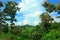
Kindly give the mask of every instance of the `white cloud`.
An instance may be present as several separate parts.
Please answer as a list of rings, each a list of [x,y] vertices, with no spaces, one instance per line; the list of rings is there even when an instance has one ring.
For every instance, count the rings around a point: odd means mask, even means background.
[[[30,17],[35,17],[33,18],[38,17],[40,16],[41,13],[42,15],[42,12],[38,10],[35,11],[35,12],[24,15],[24,16],[29,18]]]
[[[23,20],[23,25],[29,24],[29,20],[28,19],[24,19],[26,20]]]
[[[21,7],[20,11],[16,12],[18,13],[23,12],[24,17],[23,15],[24,19],[25,20],[21,20],[20,22],[17,22],[17,24],[24,25],[28,24],[31,25],[37,25],[40,21],[39,17],[40,15],[43,11],[40,11],[43,9],[42,4],[45,0],[21,0],[23,1],[19,3],[18,7]]]
[[[38,25],[39,23],[39,22],[35,20],[34,23],[34,25]]]
[[[40,4],[41,4],[46,0],[21,0],[23,1],[19,3],[18,7],[21,7],[20,11],[27,11],[31,9],[32,8],[36,8],[40,6]]]
[[[33,13],[31,13],[24,15],[25,19],[23,21],[23,25],[29,24],[30,25],[37,25],[40,21],[39,17],[42,12],[41,12],[38,10],[37,10]]]
[[[54,18],[54,21],[59,22],[60,22],[60,18]]]
[[[15,25],[22,25],[22,22],[16,22]]]
[[[59,12],[53,12],[49,15],[53,18],[54,18],[54,21],[59,22],[60,22],[60,18],[55,18],[60,15],[57,13]]]

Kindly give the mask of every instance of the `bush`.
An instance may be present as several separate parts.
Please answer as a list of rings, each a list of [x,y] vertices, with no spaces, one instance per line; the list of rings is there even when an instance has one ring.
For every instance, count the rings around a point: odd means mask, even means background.
[[[2,27],[2,31],[5,33],[8,33],[9,29],[8,28],[8,24],[4,24]]]
[[[42,37],[41,40],[60,40],[60,31],[58,31],[54,29],[52,29],[49,33]]]
[[[18,35],[22,30],[20,27],[16,26],[12,26],[10,32],[13,34]]]

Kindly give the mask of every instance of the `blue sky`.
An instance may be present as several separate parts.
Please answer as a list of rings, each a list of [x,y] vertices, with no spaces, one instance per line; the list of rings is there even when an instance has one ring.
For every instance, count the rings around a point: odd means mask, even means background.
[[[17,22],[14,24],[19,25],[26,25],[27,24],[32,25],[36,25],[40,23],[41,22],[39,17],[41,13],[42,14],[44,12],[46,12],[44,7],[42,5],[43,2],[45,2],[45,0],[20,0],[22,1],[18,0],[14,0],[14,1],[18,3],[18,7],[21,7],[20,11],[17,11],[16,13],[17,15],[16,16]],[[60,0],[48,0],[50,3],[57,4],[58,2],[59,1],[60,1]],[[58,16],[58,14],[54,12],[52,13],[51,14],[52,17],[56,17],[57,14]],[[7,0],[0,0],[3,2],[9,1]],[[55,19],[55,21],[57,21],[56,18]],[[9,0],[11,1],[13,0],[11,0]],[[56,14],[53,14],[54,13]],[[53,16],[53,15],[54,15],[54,16]]]
[[[56,4],[60,3],[60,0],[48,0],[49,2],[56,5]]]

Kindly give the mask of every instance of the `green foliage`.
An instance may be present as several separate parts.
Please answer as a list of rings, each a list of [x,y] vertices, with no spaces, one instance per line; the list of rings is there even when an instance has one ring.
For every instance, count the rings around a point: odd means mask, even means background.
[[[42,22],[44,22],[49,23],[53,21],[53,17],[52,19],[50,15],[49,14],[49,13],[45,12],[47,13],[42,13],[40,16]]]
[[[0,7],[4,6],[3,5],[3,4],[0,0]]]
[[[5,23],[4,25],[3,23],[2,30],[4,33],[8,33],[9,29],[8,28],[8,24]]]
[[[46,2],[45,1],[42,5],[46,8],[46,12],[47,11],[50,13],[56,10],[55,4],[54,6],[53,4]]]
[[[18,26],[12,26],[10,30],[11,33],[17,35],[21,32],[19,31],[22,31],[22,29]]]
[[[48,2],[44,2],[42,5],[44,6],[47,12],[51,13],[55,11],[56,13],[57,11],[59,15],[60,13],[60,3],[56,5],[52,4]],[[60,18],[59,16],[58,18]]]
[[[60,3],[56,6],[56,10],[60,10]]]
[[[60,31],[53,29],[49,32],[49,33],[42,37],[41,40],[60,40]]]
[[[41,36],[42,37],[40,33],[41,32],[36,31],[32,33],[31,40],[40,40]]]
[[[51,23],[50,29],[49,27],[48,30],[43,26],[42,26],[40,22],[40,25],[38,25],[34,27],[30,27],[28,26],[24,28],[19,26],[15,26],[9,27],[9,29],[8,33],[1,32],[0,35],[0,39],[3,40],[60,40],[60,23],[53,22],[55,23]],[[48,31],[49,29],[49,33]],[[5,30],[5,29],[4,28],[4,30]]]
[[[10,17],[11,18],[6,18],[11,22],[11,26],[15,24],[12,22],[17,20],[15,19],[16,11],[20,9],[21,8],[16,7],[17,5],[17,3],[15,2],[8,2],[4,5],[6,5],[5,9],[3,11],[8,14],[6,15]]]
[[[8,2],[5,4],[5,9],[3,9],[3,11],[0,12],[0,30],[1,32],[0,32],[0,40],[60,40],[60,22],[57,23],[57,22],[52,22],[55,19],[51,18],[51,16],[49,15],[49,13],[53,12],[53,11],[57,11],[58,12],[57,10],[60,10],[60,4],[59,4],[56,6],[47,2],[44,2],[43,6],[45,7],[47,12],[46,12],[40,15],[40,17],[42,22],[41,23],[35,26],[25,25],[24,26],[16,26],[14,25],[14,21],[16,21],[15,16],[16,15],[16,11],[20,9],[18,7],[16,7],[17,5],[16,2],[12,2],[10,1],[10,2]],[[11,23],[10,27],[8,26],[8,24],[6,24],[6,21],[10,21]],[[3,4],[2,2],[0,2],[0,7],[2,7]],[[6,16],[10,17],[10,18],[7,18]],[[60,11],[59,11],[60,12]]]
[[[42,13],[40,16],[41,20],[41,24],[40,24],[43,28],[44,26],[46,30],[47,28],[47,31],[49,27],[50,29],[51,24],[54,19],[50,17],[52,16],[48,15],[50,14],[46,12],[47,13]]]

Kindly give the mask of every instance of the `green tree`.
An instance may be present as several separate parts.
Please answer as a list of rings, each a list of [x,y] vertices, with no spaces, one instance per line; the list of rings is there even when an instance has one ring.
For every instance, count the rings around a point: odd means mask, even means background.
[[[50,25],[50,31],[44,35],[42,36],[41,40],[60,40],[60,34],[59,34],[60,33],[60,23],[56,23],[56,22],[51,23],[51,25]],[[60,14],[60,3],[58,5],[55,5],[48,2],[44,2],[43,5],[48,13],[50,14],[52,12],[55,11],[55,12],[58,12],[58,14]],[[44,15],[43,13],[41,16],[44,16],[40,18],[43,18],[41,20],[45,21],[44,20],[47,20],[47,17],[49,19],[47,22],[47,23],[49,23],[49,20],[51,21],[50,19],[50,17],[47,16],[46,14]],[[43,24],[47,25],[43,22]],[[59,18],[60,16],[56,17]],[[47,29],[46,31],[48,31]],[[53,21],[53,19],[52,20]],[[46,15],[46,16],[45,15]],[[47,24],[48,25],[48,24]]]
[[[50,17],[52,16],[48,15],[50,14],[46,12],[47,13],[42,13],[40,16],[42,23],[45,27],[46,28],[50,27],[50,25],[54,19]]]
[[[11,26],[14,24],[14,21],[16,21],[15,17],[17,11],[21,9],[16,6],[19,5],[16,2],[9,1],[3,5],[3,2],[0,1],[0,8],[4,6],[4,9],[2,11],[0,11],[0,28],[2,28],[3,25],[3,22],[5,24],[5,23],[8,23],[6,21],[10,21],[11,22]],[[5,29],[6,29],[6,26]],[[4,5],[5,5],[5,6]],[[8,26],[7,26],[8,27]]]
[[[19,26],[12,26],[10,32],[15,35],[19,35],[19,34],[22,30],[23,29]]]
[[[4,6],[3,5],[3,4],[0,0],[0,7]]]
[[[7,22],[6,24],[5,22],[2,26],[2,32],[7,33],[8,33],[9,30]]]
[[[14,21],[16,21],[15,17],[17,10],[21,9],[17,7],[16,8],[17,4],[16,2],[8,2],[5,4],[6,6],[4,10],[5,13],[7,13],[7,16],[11,18],[9,18],[7,19],[11,22],[11,26],[14,25]]]
[[[0,11],[0,27],[1,25],[1,16],[2,16]],[[0,2],[0,8],[3,6],[1,0]],[[1,12],[1,8],[0,10]]]
[[[46,11],[50,13],[56,10],[56,9],[55,5],[52,4],[48,2],[44,2],[42,5],[46,8]]]
[[[46,11],[50,13],[54,11],[59,13],[57,14],[60,14],[60,3],[56,5],[52,4],[47,1],[48,2],[44,2],[42,5],[46,8]]]
[[[1,8],[0,10],[0,28],[2,28],[2,24],[5,23],[6,19],[6,15],[2,10],[1,12]],[[3,4],[0,0],[0,9],[2,6],[3,8]]]

